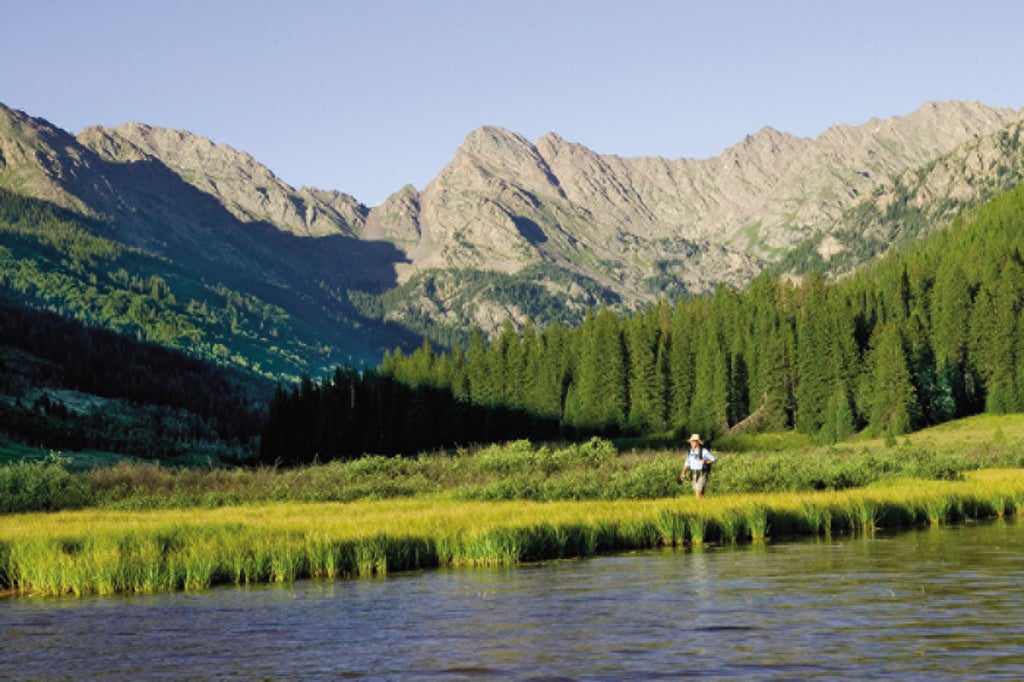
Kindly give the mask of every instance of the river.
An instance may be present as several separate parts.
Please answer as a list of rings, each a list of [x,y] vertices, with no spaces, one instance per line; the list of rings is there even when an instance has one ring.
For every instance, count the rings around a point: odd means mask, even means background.
[[[20,598],[0,600],[0,679],[29,679],[418,680],[654,680],[658,679],[855,680],[1024,679],[1024,523],[1012,520],[939,527],[874,536],[651,551],[500,569],[433,570],[371,579],[300,582],[292,585],[218,588],[204,592],[122,597]]]

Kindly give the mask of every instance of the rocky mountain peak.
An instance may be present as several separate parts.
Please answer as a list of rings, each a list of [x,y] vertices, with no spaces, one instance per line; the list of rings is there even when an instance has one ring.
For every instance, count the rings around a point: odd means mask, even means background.
[[[531,187],[536,188],[550,185],[552,179],[544,161],[534,146],[523,136],[498,127],[484,126],[470,133],[456,152],[454,158],[428,186],[425,191],[434,193],[449,188],[473,191],[501,188],[505,186]]]
[[[77,211],[85,215],[95,215],[95,211],[76,193],[67,189],[64,185],[73,185],[91,175],[95,158],[78,144],[73,136],[46,121],[0,104],[0,185],[14,191],[49,201],[59,206]]]
[[[147,159],[158,160],[188,183],[214,198],[242,222],[263,222],[299,235],[315,237],[336,234],[352,235],[361,228],[366,210],[356,200],[339,192],[328,194],[306,188],[296,190],[275,176],[273,172],[246,153],[187,131],[166,129],[138,123],[128,123],[112,129],[96,126],[88,128],[79,135],[79,141],[108,161],[124,164]]]
[[[1021,114],[970,103],[928,103],[911,115],[831,127],[815,139],[797,137],[766,126],[712,158],[700,160],[602,155],[550,132],[531,144],[522,136],[496,127],[482,127],[469,135],[452,160],[422,193],[419,212],[420,243],[411,250],[408,272],[447,265],[514,270],[537,261],[575,262],[584,251],[609,268],[598,278],[627,298],[643,297],[649,273],[668,262],[690,290],[706,289],[705,274],[692,267],[699,259],[705,271],[714,260],[717,280],[740,284],[774,258],[814,234],[827,233],[846,211],[892,177],[927,163],[971,141],[996,133]]]
[[[364,239],[389,241],[406,250],[414,248],[422,235],[419,223],[420,207],[420,194],[412,185],[408,184],[398,191],[386,198],[384,202],[369,212],[362,235]]]

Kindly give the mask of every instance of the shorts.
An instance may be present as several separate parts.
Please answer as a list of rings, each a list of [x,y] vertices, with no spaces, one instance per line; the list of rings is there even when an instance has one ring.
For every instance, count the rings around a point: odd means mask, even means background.
[[[705,467],[704,469],[697,471],[691,470],[690,473],[692,487],[695,492],[702,492],[707,484],[709,469]]]

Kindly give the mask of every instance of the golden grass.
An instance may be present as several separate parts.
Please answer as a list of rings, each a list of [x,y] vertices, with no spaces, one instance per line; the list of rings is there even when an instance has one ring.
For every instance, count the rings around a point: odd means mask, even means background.
[[[284,503],[217,508],[136,512],[96,510],[6,516],[0,532],[0,588],[21,594],[100,594],[202,589],[214,584],[286,581],[308,577],[363,576],[417,568],[507,564],[653,546],[764,540],[773,537],[872,531],[877,528],[957,521],[965,517],[994,517],[1024,512],[1024,469],[975,471],[962,481],[903,480],[854,490],[629,501],[535,502],[455,502],[438,497],[343,503]]]

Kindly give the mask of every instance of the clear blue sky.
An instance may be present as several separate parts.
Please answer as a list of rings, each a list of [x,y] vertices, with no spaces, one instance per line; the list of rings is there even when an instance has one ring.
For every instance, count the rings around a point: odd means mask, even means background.
[[[408,182],[420,189],[449,162],[466,135],[482,125],[500,125],[533,140],[551,131],[603,154],[709,158],[764,126],[813,138],[830,126],[910,113],[929,100],[970,100],[1017,109],[1024,107],[1024,2],[1013,0],[756,1],[456,0],[0,0],[0,102],[75,133],[92,124],[112,126],[131,121],[190,131],[249,153],[290,185],[342,190],[373,206]]]

